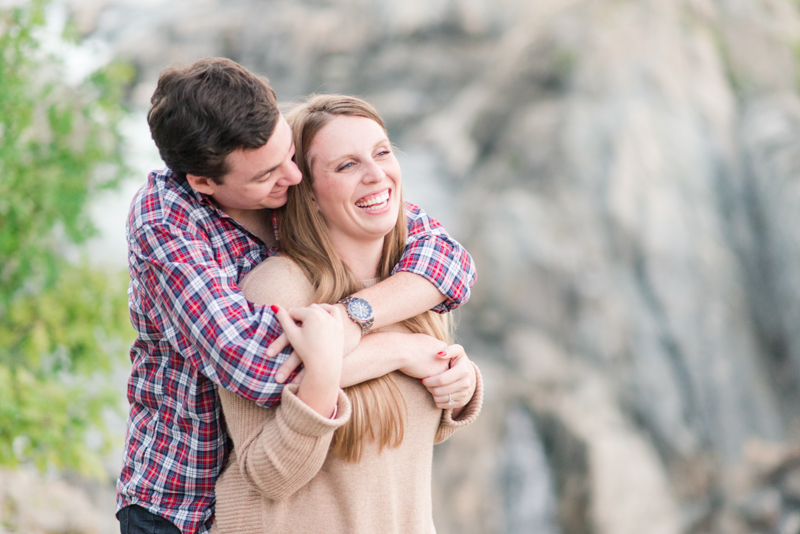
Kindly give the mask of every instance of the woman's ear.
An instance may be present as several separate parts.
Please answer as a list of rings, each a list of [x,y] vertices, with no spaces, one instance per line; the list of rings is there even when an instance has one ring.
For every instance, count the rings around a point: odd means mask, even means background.
[[[316,199],[316,195],[313,188],[313,184],[309,189],[309,198],[314,206],[315,210],[319,212],[319,206]]]

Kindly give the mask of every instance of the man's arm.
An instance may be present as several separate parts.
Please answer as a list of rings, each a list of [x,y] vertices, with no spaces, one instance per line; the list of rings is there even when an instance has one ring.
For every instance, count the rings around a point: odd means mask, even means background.
[[[400,260],[393,270],[393,275],[380,283],[357,292],[355,296],[365,299],[372,305],[374,313],[374,329],[397,323],[431,309],[443,313],[455,309],[468,301],[476,276],[476,271],[472,258],[464,248],[446,232],[440,223],[412,204],[406,203],[405,208],[408,224],[408,236],[405,250]]]
[[[374,313],[373,329],[377,329],[397,323],[436,307],[444,302],[446,298],[433,283],[420,275],[405,271],[399,271],[380,283],[361,290],[353,295],[368,300],[373,307]]]
[[[282,330],[272,311],[266,306],[255,306],[247,301],[232,277],[217,263],[209,243],[199,235],[168,224],[148,224],[138,228],[130,240],[131,252],[137,258],[132,264],[132,272],[143,298],[152,309],[147,314],[158,330],[152,335],[163,335],[173,348],[213,382],[242,397],[264,406],[272,405],[280,400],[282,385],[275,382],[274,373],[288,355],[283,354],[271,359],[266,357],[266,348]]]
[[[440,223],[412,204],[405,204],[409,233],[406,248],[400,261],[393,270],[393,275],[377,284],[354,294],[370,302],[373,308],[374,318],[373,329],[384,327],[415,316],[429,309],[441,312],[449,311],[465,303],[468,299],[476,277],[476,271],[472,258],[460,244],[449,236]],[[361,338],[360,328],[348,318],[342,305],[345,331],[345,347],[346,353],[353,349]],[[299,365],[299,359],[290,358],[279,371],[279,375],[286,376]],[[287,346],[285,336],[280,336],[268,351],[269,355],[277,354]]]
[[[398,370],[412,377],[419,378],[432,395],[438,407],[445,409],[453,409],[456,418],[463,407],[469,403],[475,391],[477,377],[473,365],[460,345],[445,346],[445,342],[424,334],[414,334],[400,329],[391,331],[377,332],[365,337],[351,353],[343,360],[340,387],[345,388]],[[302,371],[294,378],[293,383],[300,383],[304,377]]]
[[[415,206],[406,203],[406,212],[409,224],[409,237],[405,251],[392,276],[376,285],[355,293],[373,305],[374,320],[373,328],[379,328],[402,321],[430,309],[442,312],[450,310],[466,302],[477,274],[472,259],[463,247],[449,236],[440,224]],[[394,361],[388,346],[385,351],[359,351],[359,341],[369,344],[382,342],[369,336],[361,340],[361,328],[341,311],[344,319],[345,351],[349,355],[344,359],[343,384],[351,385],[400,368]],[[411,376],[437,378],[426,385],[433,395],[452,392],[456,394],[455,407],[460,407],[470,399],[474,389],[475,375],[467,358],[455,358],[453,367],[418,375]],[[300,359],[292,354],[277,372],[276,379],[281,383],[300,365]],[[420,350],[416,353],[403,352],[408,365],[429,365],[430,351]],[[269,349],[269,354],[276,354],[286,346],[285,336],[281,336]],[[450,361],[450,354],[433,357],[441,363]],[[381,354],[381,358],[375,358],[374,354]]]
[[[365,337],[358,345],[343,361],[340,387],[345,388],[399,370],[411,376],[422,378],[438,374],[448,369],[448,361],[436,356],[447,347],[445,342],[424,334],[415,334],[404,331],[386,331],[375,333]]]
[[[473,260],[466,250],[446,232],[439,222],[427,215],[424,211],[407,202],[405,206],[408,223],[408,237],[404,254],[393,270],[393,274],[403,272],[417,274],[432,284],[443,297],[433,310],[441,313],[455,309],[468,301],[471,287],[474,283],[477,275]],[[429,308],[419,307],[408,315],[398,319],[403,320],[423,312]],[[394,299],[403,299],[409,295],[395,294]],[[383,313],[390,313],[392,310],[379,310]],[[392,307],[396,304],[386,305]]]

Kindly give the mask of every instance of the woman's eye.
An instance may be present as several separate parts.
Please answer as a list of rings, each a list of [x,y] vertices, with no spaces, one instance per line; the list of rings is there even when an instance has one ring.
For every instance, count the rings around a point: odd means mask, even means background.
[[[340,166],[337,170],[339,172],[346,170],[354,165],[351,161]]]

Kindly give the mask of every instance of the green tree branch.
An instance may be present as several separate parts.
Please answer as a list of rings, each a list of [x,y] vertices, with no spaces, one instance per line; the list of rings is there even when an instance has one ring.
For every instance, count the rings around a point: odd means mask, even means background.
[[[41,52],[36,30],[44,25],[45,1],[34,0],[22,7],[0,10],[0,466],[32,461],[37,466],[75,469],[85,473],[99,473],[99,451],[86,443],[89,434],[101,432],[105,446],[110,442],[103,425],[103,412],[118,405],[119,393],[112,390],[107,378],[124,353],[124,342],[133,336],[127,317],[125,275],[93,269],[87,257],[76,263],[66,258],[96,233],[88,214],[88,204],[96,192],[116,186],[129,173],[123,162],[120,121],[126,112],[121,104],[123,92],[132,77],[131,67],[114,62],[75,87],[65,84],[61,62]]]

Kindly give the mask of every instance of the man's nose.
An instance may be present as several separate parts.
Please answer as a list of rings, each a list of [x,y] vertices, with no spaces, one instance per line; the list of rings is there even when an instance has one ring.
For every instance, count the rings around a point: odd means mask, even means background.
[[[281,185],[295,185],[299,183],[302,179],[302,174],[294,161],[295,160],[289,160],[285,166],[286,168],[283,176],[280,181],[281,181]]]

